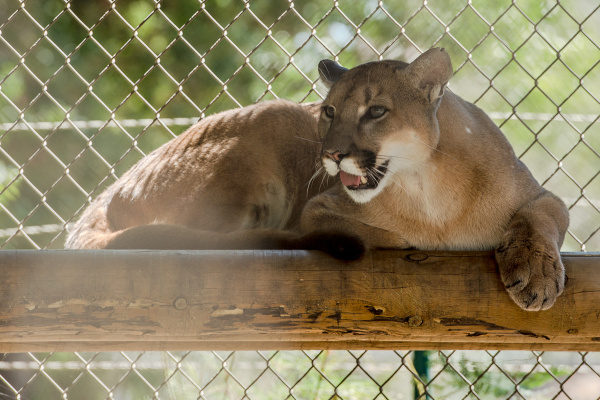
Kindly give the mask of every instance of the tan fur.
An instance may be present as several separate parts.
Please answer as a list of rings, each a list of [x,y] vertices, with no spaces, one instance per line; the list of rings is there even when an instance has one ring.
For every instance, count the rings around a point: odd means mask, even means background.
[[[458,250],[496,250],[501,276],[513,300],[525,310],[549,309],[564,287],[564,271],[559,252],[568,223],[568,213],[562,201],[541,187],[515,155],[507,140],[482,110],[444,89],[453,72],[450,60],[444,49],[432,49],[410,64],[397,61],[369,63],[347,71],[331,61],[320,63],[321,78],[332,88],[322,105],[299,105],[284,101],[267,102],[210,116],[142,160],[89,206],[68,236],[66,248],[317,248],[347,259],[362,254],[361,242],[368,248],[408,248]],[[338,174],[340,169],[351,175],[363,175],[376,188],[349,188],[341,184]],[[319,158],[330,177],[319,175],[309,184]],[[373,106],[385,107],[384,115],[373,117]]]
[[[196,229],[223,233],[254,228],[289,229],[298,224],[301,211],[307,199],[317,193],[320,185],[314,185],[307,191],[307,183],[313,173],[320,145],[318,141],[316,117],[319,111],[319,105],[300,105],[285,101],[271,101],[236,110],[231,110],[208,117],[145,157],[105,191],[87,208],[68,236],[66,244],[67,248],[103,248],[122,231],[128,228],[150,224],[174,224]]]

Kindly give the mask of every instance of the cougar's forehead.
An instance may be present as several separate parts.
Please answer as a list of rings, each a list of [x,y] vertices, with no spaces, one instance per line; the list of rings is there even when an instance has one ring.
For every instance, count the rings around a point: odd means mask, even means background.
[[[326,99],[330,104],[353,108],[370,104],[390,92],[394,84],[394,70],[403,67],[403,63],[382,61],[382,62],[367,63],[352,69],[343,75],[339,81],[332,87]]]

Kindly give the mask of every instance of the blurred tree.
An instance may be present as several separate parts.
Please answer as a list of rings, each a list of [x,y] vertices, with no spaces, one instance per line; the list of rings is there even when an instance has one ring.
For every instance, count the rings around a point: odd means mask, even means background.
[[[312,1],[244,2],[240,0],[182,1],[123,0],[111,1],[7,0],[0,10],[0,173],[0,229],[27,228],[14,234],[4,230],[0,241],[7,248],[38,247],[61,247],[64,236],[60,231],[85,204],[145,154],[175,136],[199,118],[219,111],[277,97],[300,101],[316,101],[325,92],[317,82],[316,65],[319,59],[337,57],[347,67],[382,58],[411,60],[430,46],[443,46],[451,54],[456,70],[450,89],[490,112],[538,179],[573,206],[574,222],[565,248],[577,250],[586,239],[588,248],[600,247],[600,204],[600,180],[597,176],[600,147],[600,135],[592,135],[593,123],[600,112],[599,96],[600,18],[595,1],[491,2],[475,1],[409,0],[399,3],[370,0],[359,3],[346,0],[336,3]],[[40,233],[35,227],[58,223],[53,233]],[[593,217],[578,217],[589,211]]]

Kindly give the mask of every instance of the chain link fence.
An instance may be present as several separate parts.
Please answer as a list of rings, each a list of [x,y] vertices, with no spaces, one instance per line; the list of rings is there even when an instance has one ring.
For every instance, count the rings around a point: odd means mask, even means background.
[[[428,369],[418,369],[414,352],[384,351],[362,351],[180,352],[65,353],[16,355],[6,356],[0,362],[6,392],[23,399],[294,399],[534,399],[596,399],[600,391],[600,358],[598,354],[582,353],[548,353],[501,351],[453,351],[427,352]]]
[[[495,1],[458,0],[352,1],[130,0],[4,0],[0,13],[0,239],[1,248],[61,248],[68,227],[91,200],[145,154],[182,132],[188,126],[211,113],[278,97],[304,102],[321,100],[325,92],[315,66],[321,58],[334,58],[347,67],[378,59],[411,59],[432,46],[446,47],[456,67],[450,90],[483,108],[505,132],[520,157],[544,186],[563,198],[570,210],[572,221],[563,251],[600,251],[600,134],[597,123],[600,113],[600,4],[597,0]],[[282,351],[278,352],[99,353],[9,354],[0,359],[1,397],[24,399],[179,399],[186,398],[211,399],[410,399],[600,399],[600,357],[591,353],[480,352]]]
[[[6,392],[23,399],[300,399],[551,399],[596,399],[600,391],[600,356],[596,353],[547,353],[501,351],[454,351],[426,352],[427,369],[417,367],[417,352],[381,351],[363,351],[177,352],[67,353],[15,355],[6,356],[0,362]]]

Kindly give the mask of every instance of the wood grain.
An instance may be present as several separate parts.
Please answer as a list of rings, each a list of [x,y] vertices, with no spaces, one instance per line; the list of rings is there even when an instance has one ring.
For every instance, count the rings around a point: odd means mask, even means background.
[[[493,254],[468,252],[376,251],[355,262],[342,262],[316,252],[294,251],[49,251],[0,251],[0,352],[45,351],[150,350],[349,349],[479,349],[600,350],[600,254],[563,254],[568,280],[564,293],[551,310],[540,312],[524,312],[511,301],[499,279]]]

